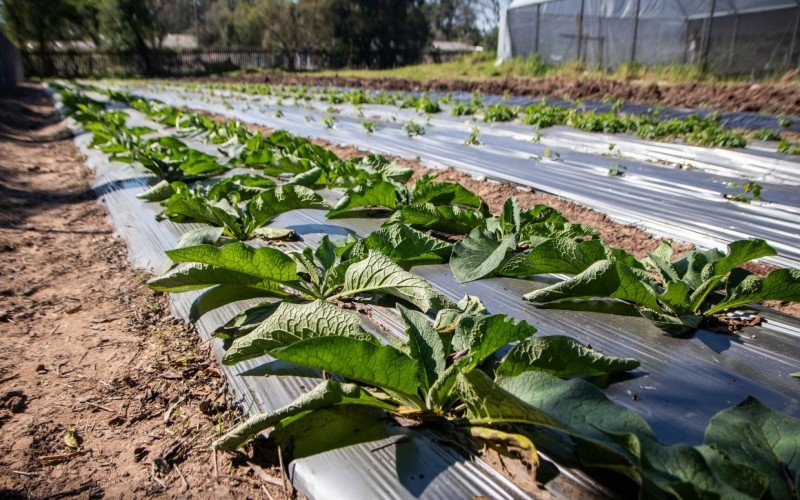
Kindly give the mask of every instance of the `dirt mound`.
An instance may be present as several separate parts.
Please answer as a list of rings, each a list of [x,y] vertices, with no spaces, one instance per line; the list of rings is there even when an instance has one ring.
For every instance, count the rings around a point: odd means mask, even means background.
[[[800,116],[800,87],[765,84],[722,84],[700,83],[672,84],[640,83],[590,77],[575,79],[561,76],[531,79],[505,78],[482,81],[438,79],[426,81],[395,78],[368,78],[290,74],[253,74],[235,77],[212,77],[213,80],[222,81],[366,88],[397,91],[432,91],[451,92],[458,91],[500,94],[506,92],[515,95],[537,98],[542,97],[580,99],[598,101],[605,99],[621,99],[627,102],[689,108],[705,107],[725,111],[772,113]]]

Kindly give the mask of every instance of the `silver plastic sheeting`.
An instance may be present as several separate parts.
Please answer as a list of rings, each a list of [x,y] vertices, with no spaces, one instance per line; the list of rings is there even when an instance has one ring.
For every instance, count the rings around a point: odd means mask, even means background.
[[[796,268],[800,262],[800,162],[757,149],[734,150],[702,148],[676,144],[645,141],[630,136],[585,133],[562,127],[544,130],[538,143],[530,140],[535,136],[531,129],[515,123],[477,123],[458,119],[442,113],[432,116],[425,136],[408,138],[401,125],[411,119],[421,124],[426,119],[412,110],[381,106],[361,106],[364,117],[379,119],[378,131],[366,134],[354,106],[335,105],[335,127],[329,130],[322,120],[327,114],[320,103],[309,103],[307,108],[276,104],[273,99],[248,96],[220,97],[146,87],[135,88],[131,91],[177,106],[185,106],[216,113],[235,119],[283,129],[301,136],[322,138],[337,143],[355,146],[372,152],[409,157],[419,157],[425,165],[433,167],[453,167],[474,175],[511,182],[555,194],[602,212],[618,222],[635,224],[656,235],[695,244],[702,248],[723,248],[732,240],[755,237],[766,239],[781,255],[763,260],[768,263]],[[741,182],[756,179],[763,187],[762,196],[765,201],[746,204],[725,200],[722,195],[730,182]],[[483,146],[476,147],[462,144],[474,126],[478,128]],[[625,177],[612,177],[607,174],[614,163],[628,167]],[[275,117],[276,108],[283,112],[280,118]]]

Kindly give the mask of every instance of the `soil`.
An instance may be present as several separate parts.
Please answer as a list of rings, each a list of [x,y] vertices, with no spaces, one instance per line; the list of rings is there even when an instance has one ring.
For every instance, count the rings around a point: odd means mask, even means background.
[[[255,463],[251,456],[221,454],[214,460],[209,443],[223,430],[240,415],[226,404],[226,385],[208,348],[189,327],[171,318],[165,296],[151,291],[144,283],[148,276],[130,269],[124,244],[116,238],[88,183],[90,175],[43,89],[29,86],[0,95],[0,329],[3,339],[0,358],[0,498],[131,497],[288,498],[279,469],[270,461]]]
[[[411,79],[391,78],[368,78],[306,75],[300,74],[257,73],[239,76],[216,76],[208,78],[213,81],[250,82],[280,84],[347,87],[399,91],[430,91],[451,92],[458,91],[516,95],[537,98],[543,97],[576,99],[596,101],[621,99],[625,102],[677,107],[699,108],[704,107],[724,111],[772,113],[800,116],[800,87],[785,85],[740,83],[736,84],[688,83],[679,84],[657,83],[646,83],[598,78],[594,77],[572,78],[561,76],[541,78],[501,78],[479,81],[453,79],[420,81]]]
[[[506,199],[512,196],[516,197],[523,208],[528,208],[538,204],[545,204],[556,209],[572,222],[588,225],[598,231],[601,239],[613,247],[621,248],[639,258],[643,257],[652,252],[665,240],[652,235],[637,226],[615,222],[602,213],[555,195],[506,182],[501,182],[475,177],[452,168],[440,169],[433,169],[423,166],[419,158],[406,158],[384,155],[389,159],[414,170],[410,183],[427,174],[436,174],[438,180],[456,182],[476,193],[484,199],[493,213],[499,213]],[[366,155],[370,153],[353,146],[335,144],[326,140],[317,138],[310,141],[333,152],[344,160]],[[795,303],[776,301],[765,301],[764,305],[770,308],[795,317],[800,317],[800,303]],[[756,263],[747,263],[741,267],[761,276],[765,276],[777,267],[771,265]],[[670,240],[674,251],[674,255],[678,256],[694,248],[692,244]],[[193,112],[207,116],[219,122],[227,122],[229,118],[219,114],[210,113],[200,109],[186,108]],[[248,123],[247,127],[267,135],[273,132],[271,128],[256,124]]]

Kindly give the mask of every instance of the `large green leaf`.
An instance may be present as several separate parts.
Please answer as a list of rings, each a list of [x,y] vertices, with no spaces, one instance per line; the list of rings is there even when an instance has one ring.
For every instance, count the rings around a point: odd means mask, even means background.
[[[452,182],[424,182],[418,181],[414,188],[410,202],[417,204],[426,203],[431,203],[435,205],[455,205],[478,209],[484,205],[483,200],[476,194],[459,184]]]
[[[765,475],[768,480],[770,496],[775,499],[797,497],[800,483],[800,419],[776,412],[753,398],[748,398],[736,407],[722,411],[713,417],[707,429],[704,442],[729,456],[733,461],[750,467]]]
[[[413,399],[418,399],[421,382],[418,378],[420,372],[418,363],[394,347],[354,338],[339,336],[323,336],[299,341],[288,346],[271,352],[275,358],[311,368],[316,368],[370,385],[399,393]]]
[[[270,291],[281,292],[276,282],[262,279],[261,277],[208,265],[192,263],[171,269],[164,274],[148,281],[148,285],[155,290],[166,292],[178,293],[202,289],[217,285],[256,286]]]
[[[164,204],[165,209],[159,216],[163,218],[168,218],[180,222],[202,222],[214,226],[226,228],[232,237],[239,239],[244,239],[245,235],[242,230],[235,209],[225,200],[213,202],[202,196],[198,196],[188,192],[179,192],[169,198]]]
[[[485,218],[481,212],[450,205],[434,205],[430,203],[424,204],[411,204],[400,207],[393,215],[388,218],[384,224],[386,226],[397,223],[404,223],[419,229],[437,231],[449,234],[468,234],[474,229],[484,224]]]
[[[326,209],[330,207],[322,197],[312,190],[303,186],[286,185],[265,190],[248,202],[247,208],[258,226],[262,225],[281,213],[299,209]]]
[[[534,243],[538,240],[543,238],[547,239],[558,238],[577,238],[587,236],[596,236],[597,232],[593,229],[585,225],[567,222],[543,222],[523,225],[520,231],[519,238],[520,242],[529,242]]]
[[[728,252],[726,256],[709,264],[709,269],[703,271],[705,275],[716,276],[723,276],[735,268],[747,262],[763,257],[776,255],[777,253],[765,240],[758,239],[734,241],[728,245]]]
[[[758,493],[763,492],[763,477],[752,469],[732,463],[714,450],[706,447],[694,447],[682,444],[666,446],[651,439],[629,435],[626,440],[636,446],[631,446],[635,453],[634,466],[643,490],[641,494],[644,498],[667,495],[677,498],[718,498],[744,500],[752,498],[748,493],[740,491],[736,487],[744,487],[747,492],[756,493],[755,499],[759,497]]]
[[[528,252],[511,257],[500,269],[498,273],[504,276],[517,277],[533,276],[538,274],[557,273],[576,274],[582,272],[595,262],[608,258],[605,245],[599,240],[589,240],[578,242],[570,238],[555,238],[542,241],[536,245]]]
[[[288,294],[282,290],[274,282],[264,282],[257,286],[227,285],[218,285],[208,289],[193,301],[190,308],[189,317],[190,321],[196,321],[205,314],[213,310],[231,303],[244,300],[270,297],[285,298]]]
[[[451,260],[451,268],[455,277],[462,283],[480,279],[490,275],[498,269],[506,258],[507,253],[515,249],[517,244],[515,236],[511,234],[499,240],[493,233],[476,228],[462,241],[454,245]]]
[[[391,406],[375,398],[355,384],[344,384],[331,380],[326,380],[307,393],[302,395],[286,406],[272,412],[257,415],[238,425],[212,444],[215,449],[230,451],[237,449],[259,433],[280,423],[284,420],[322,408],[337,405],[353,405],[368,406],[388,410],[392,410]]]
[[[234,192],[238,193],[239,199],[244,200],[248,200],[266,190],[275,186],[275,181],[270,178],[261,175],[251,174],[239,174],[222,179],[207,189],[207,197],[212,200],[226,199]]]
[[[230,240],[223,237],[224,229],[225,228],[213,226],[209,227],[205,226],[191,230],[183,234],[178,241],[175,248],[193,247],[194,246],[205,244],[216,246],[226,241],[230,243]]]
[[[615,445],[607,439],[607,433],[632,433],[638,436],[654,439],[652,432],[646,422],[634,412],[612,402],[594,385],[580,379],[563,380],[544,372],[536,371],[527,371],[513,377],[497,378],[497,386],[529,406],[547,414],[556,423],[554,427],[577,437],[605,443],[609,446]]]
[[[161,180],[143,192],[137,194],[136,198],[152,202],[159,202],[167,199],[175,193],[171,183],[165,180]]]
[[[335,218],[347,215],[363,215],[365,209],[384,209],[393,210],[399,206],[401,199],[398,189],[395,185],[389,182],[382,181],[367,185],[360,185],[348,190],[335,206],[328,212],[327,218]]]
[[[362,328],[360,316],[320,299],[309,303],[282,302],[267,311],[268,315],[261,318],[261,323],[248,333],[235,339],[224,356],[223,363],[232,364],[264,355],[270,351],[304,339],[319,336],[350,336],[359,337],[366,334]]]
[[[406,332],[408,336],[407,345],[410,357],[418,363],[419,367],[418,379],[422,384],[424,389],[429,389],[444,372],[446,367],[446,353],[444,344],[439,334],[434,328],[430,320],[423,313],[398,306],[401,315],[406,324]]]
[[[800,302],[800,270],[792,269],[775,269],[764,280],[755,275],[750,275],[743,279],[737,286],[730,290],[724,300],[704,312],[707,315],[716,314],[725,310],[750,303],[768,300],[775,300]]]
[[[385,293],[409,302],[413,304],[421,310],[426,312],[430,310],[449,306],[450,302],[439,293],[435,291],[427,281],[413,274],[406,271],[379,252],[369,251],[367,257],[349,266],[345,272],[343,289],[337,293],[336,297],[357,295],[365,293]]]
[[[472,425],[488,425],[500,423],[512,423],[540,425],[552,428],[559,428],[558,422],[545,412],[522,401],[513,395],[502,389],[480,370],[474,370],[458,374],[455,387],[466,407],[466,415]]]
[[[512,342],[524,340],[536,334],[536,329],[524,321],[515,322],[513,318],[503,314],[491,315],[469,316],[461,319],[457,326],[452,341],[453,351],[468,350],[470,361],[468,369],[477,366],[499,349]]]
[[[276,249],[266,247],[254,248],[241,242],[234,242],[218,248],[210,245],[201,245],[170,250],[166,252],[169,258],[175,262],[184,262],[205,264],[257,277],[266,280],[282,283],[291,283],[297,280],[296,264],[290,256]]]
[[[537,303],[547,303],[567,300],[601,298],[615,298],[624,300],[658,311],[662,310],[657,302],[655,293],[650,286],[643,282],[638,274],[634,273],[626,264],[618,261],[604,260],[597,262],[581,273],[565,281],[526,294],[523,299]]]
[[[549,336],[522,341],[511,349],[501,363],[497,370],[497,376],[512,377],[527,371],[542,371],[561,378],[578,377],[595,377],[630,371],[640,365],[639,361],[632,358],[621,358],[606,356],[588,348],[579,342],[569,337],[563,336]]]
[[[404,224],[396,224],[373,232],[357,242],[352,251],[356,255],[372,250],[380,252],[399,265],[405,268],[417,265],[447,262],[452,250],[452,245],[431,237]]]

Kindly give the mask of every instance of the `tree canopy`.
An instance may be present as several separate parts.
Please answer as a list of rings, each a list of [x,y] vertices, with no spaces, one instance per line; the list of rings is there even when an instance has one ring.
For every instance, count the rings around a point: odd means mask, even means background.
[[[476,43],[495,26],[501,0],[123,0],[3,0],[3,13],[10,36],[18,42],[34,45],[43,53],[52,48],[55,41],[72,40],[91,40],[100,48],[138,51],[147,63],[148,49],[157,48],[166,33],[197,33],[201,46],[236,47],[265,47],[284,52],[289,56],[301,50],[315,50],[344,58],[347,64],[372,67],[387,67],[416,62],[432,40],[455,40]]]

